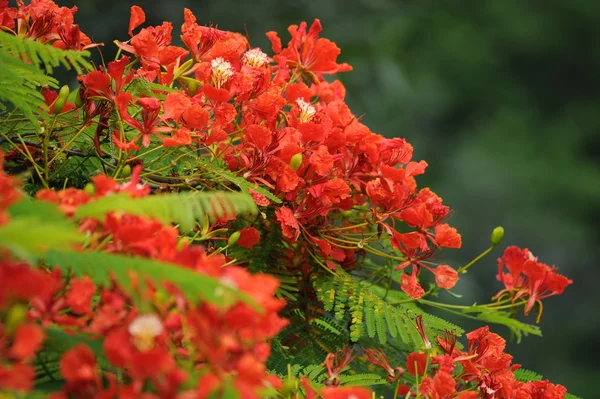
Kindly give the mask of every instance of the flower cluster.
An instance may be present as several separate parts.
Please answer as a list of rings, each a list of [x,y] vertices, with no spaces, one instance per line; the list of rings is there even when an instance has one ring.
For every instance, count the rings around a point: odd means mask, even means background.
[[[504,284],[505,288],[498,293],[495,298],[499,301],[508,300],[513,303],[520,299],[525,302],[525,306],[524,310],[526,314],[533,308],[535,304],[539,305],[538,321],[541,316],[543,307],[541,301],[542,299],[552,296],[562,294],[567,286],[574,282],[570,279],[557,273],[555,266],[551,267],[541,262],[527,249],[521,249],[515,246],[510,246],[505,251],[502,257],[498,259],[498,269],[497,280]],[[509,272],[505,273],[505,268]]]
[[[287,45],[274,31],[266,33],[272,49],[252,48],[244,35],[198,24],[192,12],[186,8],[181,29],[182,46],[172,45],[173,24],[145,27],[145,13],[139,6],[132,6],[127,41],[115,41],[120,50],[116,59],[78,76],[79,88],[72,96],[67,85],[58,92],[43,87],[41,92],[46,104],[34,133],[20,122],[8,133],[0,131],[10,170],[32,169],[29,192],[38,201],[53,204],[62,212],[62,221],[82,235],[71,249],[76,254],[94,254],[126,261],[145,261],[206,278],[220,287],[201,300],[190,300],[189,285],[152,277],[142,268],[127,271],[129,285],[115,273],[107,281],[26,255],[0,242],[0,391],[34,391],[41,377],[61,378],[64,384],[52,398],[209,398],[216,397],[371,398],[372,393],[364,387],[344,386],[344,372],[357,356],[347,346],[337,351],[317,340],[318,349],[327,353],[319,382],[309,378],[318,368],[293,374],[289,363],[287,379],[266,366],[274,348],[284,360],[301,364],[302,338],[292,330],[285,342],[277,337],[291,320],[301,320],[309,330],[316,324],[337,335],[336,344],[345,344],[343,328],[329,324],[327,307],[317,302],[317,280],[325,276],[343,277],[348,284],[328,291],[331,307],[336,296],[357,300],[346,310],[344,301],[336,301],[335,317],[340,320],[350,311],[350,324],[366,321],[370,339],[376,334],[386,343],[387,326],[396,323],[422,342],[425,352],[415,352],[415,346],[403,346],[396,359],[389,360],[384,349],[369,348],[375,343],[360,339],[362,359],[383,369],[396,395],[441,399],[502,398],[513,399],[562,398],[567,390],[547,381],[519,382],[514,373],[519,367],[505,351],[505,341],[485,327],[467,334],[468,349],[459,351],[454,334],[448,333],[432,345],[420,314],[414,326],[407,326],[408,313],[391,305],[410,304],[410,314],[421,305],[464,310],[471,307],[429,301],[425,296],[453,288],[472,262],[458,270],[438,260],[443,249],[462,247],[461,235],[448,222],[451,210],[434,191],[416,184],[428,163],[413,160],[413,147],[403,138],[389,139],[371,131],[346,105],[343,83],[324,77],[352,70],[350,65],[338,62],[340,48],[321,36],[321,21],[290,26]],[[208,204],[216,217],[205,217],[188,232],[154,218],[113,210],[95,218],[78,216],[81,208],[115,196],[143,201],[152,194],[223,190],[247,192],[246,198],[260,210],[255,218],[219,213],[217,203]],[[491,304],[479,305],[471,314],[524,306],[526,314],[544,298],[562,293],[571,281],[524,250],[510,246],[499,261],[498,280],[505,285]],[[0,28],[12,35],[76,52],[98,46],[80,31],[73,18],[77,8],[60,7],[48,0],[18,1],[15,8],[0,0]],[[0,161],[0,230],[12,223],[9,208],[22,197],[19,180],[5,173]],[[418,278],[425,268],[436,280],[426,292]],[[385,276],[385,295],[375,295],[363,281],[376,288]],[[504,229],[495,229],[491,247],[476,261],[500,243]],[[386,265],[365,266],[364,256],[386,260]],[[57,348],[57,333],[71,338],[67,348]],[[58,354],[56,370],[47,369],[48,354]],[[348,336],[357,342],[362,326]],[[270,256],[253,256],[277,247]],[[363,304],[373,311],[363,318]],[[397,303],[386,297],[395,290]]]
[[[57,6],[52,0],[33,0],[26,6],[23,1],[18,1],[18,8],[9,7],[9,1],[5,0],[0,3],[0,24],[4,30],[24,38],[28,38],[60,48],[80,51],[103,45],[96,43],[92,43],[89,37],[79,30],[79,26],[74,23],[74,15],[77,10],[76,6],[70,8]]]
[[[449,332],[436,339],[443,354],[438,355],[436,351],[416,352],[409,353],[404,364],[393,367],[382,349],[365,349],[363,355],[364,360],[384,370],[387,374],[386,378],[388,382],[395,383],[397,394],[401,397],[421,397],[427,399],[492,399],[496,398],[511,399],[563,398],[566,393],[566,388],[559,384],[555,385],[546,380],[531,382],[523,382],[516,380],[514,373],[522,366],[512,363],[512,356],[504,352],[507,344],[503,338],[489,330],[487,326],[473,331],[467,334],[468,346],[466,351],[462,351],[457,348],[457,337]],[[355,357],[350,349],[346,348],[341,352],[328,354],[324,363],[327,374],[326,385],[337,386],[340,380],[339,375]],[[410,379],[415,383],[406,383]]]
[[[414,177],[424,173],[427,163],[412,161],[413,147],[403,139],[387,139],[371,131],[352,113],[344,102],[345,90],[340,81],[326,82],[324,75],[351,70],[350,66],[336,61],[340,51],[335,44],[319,36],[321,25],[317,19],[309,28],[305,23],[289,28],[292,37],[285,48],[276,33],[268,32],[275,55],[271,58],[260,49],[250,48],[245,37],[235,33],[199,26],[191,11],[186,10],[181,34],[185,48],[171,45],[172,25],[166,22],[156,27],[144,28],[133,36],[133,32],[145,19],[143,11],[134,5],[131,16],[129,43],[117,43],[121,49],[130,54],[108,64],[107,70],[101,69],[80,77],[83,108],[90,119],[100,114],[101,121],[116,109],[122,123],[112,127],[111,139],[117,149],[127,152],[136,151],[155,143],[164,147],[183,146],[208,150],[227,164],[230,170],[252,183],[270,191],[283,201],[275,207],[275,215],[285,237],[292,243],[300,240],[306,248],[304,255],[307,262],[311,253],[320,253],[327,268],[335,269],[339,263],[346,267],[354,262],[357,252],[374,251],[369,243],[376,240],[371,233],[373,225],[388,233],[403,262],[399,263],[398,270],[411,269],[402,276],[402,290],[415,299],[425,293],[416,279],[423,267],[433,272],[438,286],[449,290],[457,283],[458,275],[450,265],[432,266],[427,260],[440,248],[460,248],[462,239],[456,230],[444,222],[451,210],[428,188],[418,190]],[[152,96],[136,96],[122,90],[135,78],[141,78],[167,85],[178,82],[183,91],[169,92],[163,102]],[[336,216],[352,209],[359,209],[358,217],[340,224]],[[272,202],[262,194],[254,193],[256,204],[267,207]],[[141,63],[138,69],[127,68],[132,62],[131,56]],[[98,125],[96,141],[103,133],[104,125]],[[351,238],[359,235],[371,237],[361,242]],[[339,229],[331,229],[337,222]]]

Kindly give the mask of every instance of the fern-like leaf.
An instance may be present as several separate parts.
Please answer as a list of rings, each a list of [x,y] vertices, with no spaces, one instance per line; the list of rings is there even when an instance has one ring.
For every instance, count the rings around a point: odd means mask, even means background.
[[[178,223],[183,230],[188,231],[194,227],[196,221],[202,221],[206,218],[213,221],[223,217],[229,217],[241,214],[256,214],[257,210],[255,203],[249,195],[241,193],[205,192],[187,192],[173,194],[155,195],[139,198],[132,198],[124,194],[114,195],[101,198],[78,208],[75,216],[81,218],[86,217],[101,218],[110,211],[118,211],[157,219],[164,223]]]
[[[11,219],[5,224],[0,227],[0,248],[8,249],[17,257],[27,261],[33,263],[47,251],[53,249],[58,250],[70,248],[73,244],[83,241],[83,237],[77,230],[76,226],[68,221],[55,205],[28,199],[23,199],[9,208]]]
[[[147,278],[159,287],[164,282],[168,282],[178,287],[185,296],[193,303],[203,300],[218,305],[228,305],[237,300],[241,300],[259,310],[256,303],[248,295],[234,289],[207,275],[201,274],[190,269],[173,264],[153,260],[106,253],[93,253],[66,251],[51,251],[45,255],[44,259],[48,265],[59,268],[68,273],[72,272],[77,276],[87,275],[97,284],[106,285],[110,283],[110,275],[114,277],[122,288],[129,289],[132,294],[131,272]]]
[[[59,48],[26,38],[18,37],[2,31],[0,31],[0,51],[5,52],[13,57],[34,65],[43,67],[47,74],[52,74],[54,68],[61,65],[68,69],[74,69],[78,74],[82,74],[85,70],[89,70],[93,69],[92,65],[85,59],[90,56],[89,51],[64,50]]]
[[[48,86],[56,88],[59,84],[55,79],[46,75],[52,73],[54,68],[61,65],[68,69],[75,69],[79,75],[93,67],[86,59],[90,54],[86,51],[64,50],[26,38],[15,36],[0,30],[0,83],[0,100],[9,102],[22,111],[25,117],[29,119],[38,132],[40,128],[36,120],[35,114],[46,107],[43,96],[37,89],[41,86]]]
[[[524,323],[512,317],[511,313],[502,311],[485,311],[480,313],[476,316],[478,319],[488,323],[492,323],[501,324],[507,326],[514,335],[518,344],[521,340],[523,335],[527,336],[529,334],[538,336],[542,336],[541,329],[537,326]]]
[[[256,186],[245,179],[237,175],[222,167],[211,162],[205,161],[200,158],[198,160],[200,168],[208,172],[213,176],[219,177],[239,187],[242,191],[247,193],[251,190],[263,195],[278,204],[283,201],[264,188]]]
[[[348,317],[350,324],[350,339],[356,343],[361,337],[377,338],[382,345],[388,341],[388,334],[393,337],[399,336],[404,343],[423,347],[423,342],[413,323],[417,315],[422,315],[429,336],[434,336],[445,330],[453,330],[458,336],[465,332],[459,327],[435,316],[425,313],[414,305],[409,303],[393,306],[383,300],[380,287],[363,285],[353,277],[338,270],[338,277],[317,275],[313,276],[313,282],[318,298],[323,304],[326,311],[331,312],[336,320],[344,320]]]

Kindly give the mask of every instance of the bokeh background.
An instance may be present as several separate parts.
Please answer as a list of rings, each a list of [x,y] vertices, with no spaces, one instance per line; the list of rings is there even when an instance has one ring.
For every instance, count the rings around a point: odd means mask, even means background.
[[[431,186],[455,211],[451,222],[463,235],[464,248],[448,254],[452,264],[459,267],[487,248],[491,229],[502,224],[506,231],[504,245],[517,244],[530,249],[543,262],[556,265],[576,282],[562,296],[547,299],[541,325],[545,338],[526,337],[521,344],[509,343],[509,350],[520,364],[568,387],[571,392],[587,399],[599,398],[600,362],[600,269],[598,265],[600,208],[600,46],[600,1],[588,0],[464,0],[460,1],[334,0],[263,0],[243,1],[141,0],[137,2],[118,0],[57,1],[61,5],[80,7],[76,20],[95,41],[106,43],[102,51],[107,60],[115,55],[114,39],[126,40],[130,5],[137,4],[144,8],[150,25],[172,20],[177,33],[182,21],[183,7],[191,8],[202,24],[217,24],[222,29],[248,33],[252,44],[271,52],[263,32],[276,29],[285,41],[287,25],[320,18],[324,27],[323,35],[336,42],[342,50],[341,61],[354,65],[354,71],[339,76],[347,89],[347,100],[355,114],[364,116],[364,121],[374,131],[389,137],[405,137],[414,145],[416,158],[426,160],[430,166],[419,184]],[[496,259],[503,252],[499,247],[462,280],[456,290],[464,294],[463,303],[485,302],[501,288],[495,280]],[[498,326],[497,331],[506,336],[507,330]]]

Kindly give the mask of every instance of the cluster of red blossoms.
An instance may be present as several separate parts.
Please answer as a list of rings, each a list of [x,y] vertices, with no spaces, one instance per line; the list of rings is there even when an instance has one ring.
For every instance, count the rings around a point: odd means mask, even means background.
[[[225,308],[205,303],[189,303],[175,285],[158,287],[148,283],[137,294],[151,312],[142,312],[130,296],[115,281],[108,287],[99,287],[88,277],[63,276],[58,268],[48,272],[17,261],[4,254],[0,266],[0,313],[5,315],[0,321],[0,391],[5,389],[26,391],[32,388],[36,372],[31,362],[41,348],[46,336],[44,329],[55,326],[94,337],[104,337],[102,352],[111,365],[122,370],[118,381],[115,373],[101,373],[96,354],[88,345],[80,344],[67,351],[60,360],[60,371],[66,383],[61,394],[55,394],[54,398],[79,397],[138,397],[150,381],[157,395],[144,397],[174,397],[190,377],[190,369],[183,368],[183,364],[192,364],[198,386],[187,390],[189,397],[205,398],[214,390],[222,389],[225,381],[249,398],[258,397],[259,390],[270,386],[279,387],[281,383],[278,378],[268,374],[264,365],[270,353],[270,345],[266,342],[288,323],[277,315],[285,303],[273,297],[279,282],[273,277],[260,274],[252,275],[238,266],[223,267],[225,259],[219,255],[208,256],[201,247],[178,244],[176,228],[131,215],[110,213],[103,222],[84,220],[79,229],[93,236],[97,243],[111,235],[110,243],[102,247],[93,245],[96,250],[157,259],[182,266],[213,277],[249,295],[263,311],[259,311],[245,303],[234,303]],[[122,185],[105,176],[94,177],[96,192],[92,197],[82,190],[70,189],[57,193],[49,190],[39,191],[38,198],[58,203],[64,212],[71,215],[77,206],[99,197],[123,191],[133,196],[145,196],[149,190],[134,181]],[[9,222],[5,207],[18,200],[19,194],[14,179],[0,172],[0,199],[3,223]]]
[[[72,154],[76,135],[66,144],[50,130],[61,123],[60,114],[72,113],[83,127],[96,126],[92,144],[101,163],[118,177],[128,167],[134,172],[126,183],[104,175],[94,176],[88,188],[41,189],[35,198],[54,204],[70,219],[80,206],[117,193],[145,198],[153,187],[169,192],[193,187],[190,182],[201,181],[207,190],[219,185],[197,178],[195,166],[157,169],[140,161],[150,154],[158,159],[176,149],[202,158],[255,186],[249,192],[265,218],[244,227],[232,242],[246,249],[261,243],[260,231],[279,230],[289,250],[278,262],[304,274],[355,268],[361,255],[368,253],[397,260],[401,289],[413,300],[426,294],[417,277],[424,268],[433,274],[438,288],[453,289],[459,273],[449,265],[431,262],[441,249],[461,247],[461,235],[446,222],[451,210],[428,188],[418,189],[415,177],[424,173],[428,163],[412,161],[413,147],[402,138],[388,139],[371,131],[344,104],[345,90],[340,81],[327,82],[323,76],[351,70],[350,65],[336,62],[341,50],[332,42],[320,36],[320,22],[289,27],[291,38],[285,46],[275,32],[267,32],[273,56],[251,46],[244,35],[198,25],[193,13],[186,9],[181,34],[184,47],[172,45],[172,25],[168,22],[136,31],[146,20],[142,8],[132,6],[128,41],[116,43],[125,55],[80,77],[76,102],[68,103],[64,95],[45,88],[43,92],[50,114],[57,114],[46,135]],[[7,252],[0,252],[0,391],[30,391],[45,366],[39,357],[51,328],[103,340],[102,349],[79,342],[60,357],[59,371],[66,384],[53,398],[205,398],[225,396],[230,388],[244,398],[280,395],[288,388],[265,367],[271,348],[269,342],[289,322],[278,315],[286,301],[273,297],[279,286],[277,278],[261,274],[252,275],[221,254],[218,246],[198,247],[181,238],[178,229],[153,219],[112,211],[101,220],[84,218],[78,227],[87,242],[76,250],[112,253],[162,261],[212,277],[248,295],[262,311],[237,300],[223,306],[192,302],[173,284],[145,281],[144,276],[133,276],[133,290],[112,279],[108,286],[99,286],[89,277],[76,277],[51,269],[21,262]],[[417,326],[427,352],[411,352],[403,366],[390,364],[383,350],[364,349],[364,359],[386,370],[386,381],[398,384],[397,394],[435,399],[561,399],[566,389],[545,381],[522,383],[515,379],[511,355],[504,353],[505,341],[486,327],[469,333],[467,351],[456,349],[456,337],[450,333],[437,339],[443,355],[436,355],[419,319]],[[48,0],[17,1],[16,9],[0,0],[0,28],[4,31],[64,49],[82,50],[97,46],[74,23],[75,8],[60,7]],[[559,294],[573,282],[537,260],[529,251],[510,246],[499,261],[498,279],[506,287],[495,297],[500,303],[524,304],[526,313],[547,296]],[[340,375],[354,357],[351,349],[326,356],[324,388],[317,393],[305,377],[294,388],[297,398],[301,388],[306,398],[372,398],[367,388],[340,387]],[[0,162],[0,227],[11,221],[7,208],[20,199],[19,180],[4,173]],[[9,152],[11,161],[27,154],[29,165],[56,160],[61,151],[31,141]],[[205,235],[215,238],[231,218],[207,225]],[[160,184],[176,178],[177,185]]]
[[[468,347],[464,352],[456,348],[456,336],[448,331],[443,337],[436,337],[443,354],[436,355],[423,331],[419,330],[424,340],[429,344],[427,352],[411,352],[407,357],[404,367],[400,365],[392,366],[382,349],[364,349],[364,360],[383,369],[387,374],[386,379],[391,383],[402,382],[406,371],[415,381],[412,385],[398,384],[396,393],[402,397],[421,397],[427,399],[492,399],[496,398],[511,399],[552,399],[563,398],[567,391],[564,386],[553,384],[546,380],[525,383],[515,380],[514,372],[522,366],[512,363],[512,356],[504,352],[506,345],[505,339],[496,334],[490,332],[487,326],[467,333]],[[339,375],[355,358],[351,349],[345,348],[336,354],[330,353],[325,360],[326,376],[325,385],[337,386],[340,380]],[[367,391],[364,397],[369,398]],[[362,397],[358,392],[357,397]]]
[[[510,246],[505,251],[502,257],[498,259],[498,272],[497,279],[504,284],[505,288],[494,297],[499,301],[510,299],[513,303],[520,299],[526,303],[524,308],[526,315],[537,303],[540,310],[538,313],[538,321],[541,316],[543,307],[541,300],[551,296],[562,294],[567,286],[574,282],[570,279],[557,273],[555,265],[551,267],[541,262],[527,249],[521,249],[515,246]],[[508,273],[503,272],[506,267]]]
[[[285,47],[275,32],[266,33],[272,44],[273,57],[258,48],[251,48],[247,38],[240,34],[198,25],[192,12],[186,9],[181,30],[184,47],[171,45],[173,25],[168,22],[133,33],[146,19],[142,8],[132,6],[129,29],[130,41],[116,43],[127,55],[79,78],[81,85],[79,93],[86,123],[97,123],[95,142],[98,153],[102,156],[101,139],[106,135],[117,149],[129,154],[148,146],[187,147],[204,150],[226,162],[230,170],[279,197],[284,203],[275,206],[275,215],[285,237],[291,242],[302,240],[305,247],[301,253],[304,265],[311,260],[311,254],[319,253],[328,268],[349,267],[354,264],[357,254],[371,249],[366,240],[348,240],[348,235],[365,236],[376,226],[390,235],[392,245],[405,260],[396,270],[407,270],[401,277],[401,287],[413,299],[425,294],[417,278],[422,269],[431,270],[439,287],[450,290],[459,277],[453,267],[424,262],[442,248],[460,248],[462,239],[456,230],[444,222],[450,210],[437,195],[427,188],[418,190],[415,177],[423,173],[428,163],[412,161],[413,147],[403,139],[388,139],[374,133],[351,112],[344,101],[345,89],[339,81],[327,82],[324,75],[352,70],[349,65],[336,63],[341,50],[332,42],[319,36],[321,25],[317,19],[309,28],[306,23],[288,28],[292,38]],[[92,45],[71,20],[76,9],[59,8],[53,2],[39,0],[15,9],[0,4],[3,25],[19,34],[61,47],[82,49]],[[178,85],[179,91],[166,93],[164,101],[152,96],[135,96],[127,90],[134,78],[169,86]],[[359,220],[340,222],[341,230],[331,231],[337,216],[350,209],[359,210]],[[258,206],[268,206],[272,201],[258,193],[252,193]],[[46,89],[45,95],[51,109],[57,94]],[[73,42],[74,33],[60,33],[75,30],[79,33],[79,42]],[[72,111],[74,104],[67,104],[60,112]],[[115,112],[119,123],[108,125]]]

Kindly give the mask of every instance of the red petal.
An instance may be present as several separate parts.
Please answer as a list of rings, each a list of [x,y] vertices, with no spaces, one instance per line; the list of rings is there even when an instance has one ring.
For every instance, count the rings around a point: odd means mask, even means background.
[[[132,31],[140,25],[145,22],[145,14],[143,10],[138,6],[135,5],[131,7],[131,12],[128,32],[131,37],[132,35]]]

